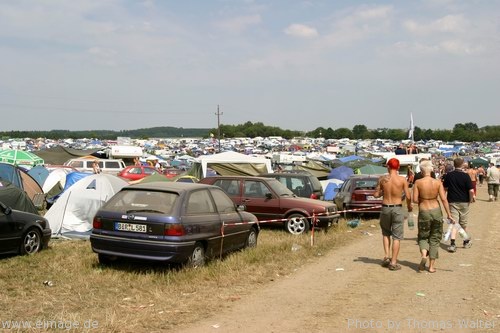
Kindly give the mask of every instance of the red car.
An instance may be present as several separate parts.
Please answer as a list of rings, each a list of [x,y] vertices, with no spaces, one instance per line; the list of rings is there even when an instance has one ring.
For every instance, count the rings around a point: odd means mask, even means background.
[[[146,166],[140,165],[142,166],[130,165],[132,166],[128,166],[122,170],[117,174],[120,177],[130,181],[138,180],[150,175],[158,173],[162,173],[160,171],[155,168],[151,166]]]
[[[315,227],[327,230],[332,224],[337,223],[340,216],[334,203],[307,198],[298,197],[277,179],[265,177],[237,176],[215,176],[203,178],[200,183],[215,185],[223,189],[237,206],[244,206],[246,211],[255,215],[258,219],[264,223],[282,225],[286,231],[292,234],[300,234],[308,232],[311,227],[311,217],[316,214],[318,215]]]
[[[338,209],[344,211],[344,216],[347,217],[348,213],[352,215],[367,213],[379,214],[381,209],[382,202],[382,198],[375,198],[374,194],[380,175],[353,175],[344,182],[340,188],[336,189],[336,194],[334,201]],[[346,212],[346,210],[352,210],[351,212]]]

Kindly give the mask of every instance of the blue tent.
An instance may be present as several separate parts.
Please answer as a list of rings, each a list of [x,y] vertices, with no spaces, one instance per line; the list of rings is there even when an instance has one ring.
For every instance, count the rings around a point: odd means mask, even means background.
[[[355,155],[349,155],[351,156],[342,157],[338,159],[343,163],[345,163],[360,160],[364,160],[365,158]]]
[[[49,172],[46,167],[45,167],[41,165],[37,165],[26,172],[42,187],[45,181],[49,174]]]
[[[59,193],[58,194],[53,196],[54,197],[47,198],[47,203],[52,204],[70,187],[79,180],[91,175],[93,174],[91,173],[83,172],[79,172],[75,171],[70,173],[66,175],[66,180],[64,189]]]
[[[345,181],[347,179],[352,175],[354,174],[354,172],[352,168],[345,166],[339,166],[339,167],[332,169],[327,177],[327,179],[337,179]]]
[[[335,197],[337,193],[334,189],[339,188],[343,185],[342,184],[338,184],[334,182],[329,182],[331,183],[328,183],[324,191],[324,200],[327,201],[332,201]]]

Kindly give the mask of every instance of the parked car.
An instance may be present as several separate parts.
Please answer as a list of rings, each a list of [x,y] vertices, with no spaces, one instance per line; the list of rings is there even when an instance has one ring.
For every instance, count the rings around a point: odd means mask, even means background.
[[[373,197],[380,175],[353,175],[344,182],[340,188],[336,189],[337,193],[334,199],[335,204],[339,210],[364,209],[359,211],[359,213],[380,213],[382,201],[382,197],[378,198]],[[343,216],[347,216],[350,212],[345,212]]]
[[[157,169],[151,166],[146,166],[142,165],[140,166],[132,165],[126,167],[117,174],[118,176],[127,180],[130,181],[138,180],[150,175],[158,173],[161,173]]]
[[[176,182],[196,183],[200,180],[199,179],[193,176],[187,175],[183,175],[176,178],[175,179]]]
[[[307,198],[323,200],[323,189],[317,177],[308,172],[303,171],[299,172],[293,171],[288,172],[267,173],[260,176],[264,177],[268,177],[277,179],[279,181],[299,197],[303,197]]]
[[[92,250],[98,254],[99,263],[106,264],[120,257],[159,261],[178,264],[186,263],[195,268],[205,263],[205,258],[212,257],[238,249],[256,246],[259,229],[257,218],[253,215],[238,208],[219,187],[190,183],[168,182],[152,182],[127,186],[113,196],[96,214],[93,221],[93,228],[90,238]]]
[[[245,176],[212,176],[201,179],[200,183],[215,185],[220,187],[226,192],[236,205],[244,205],[246,210],[256,216],[262,222],[282,225],[290,234],[301,234],[310,231],[312,216],[317,215],[317,220],[314,226],[320,228],[327,229],[334,223],[338,222],[339,216],[336,212],[336,206],[331,202],[298,197],[279,181],[273,178]]]
[[[0,201],[0,254],[17,254],[28,255],[36,253],[45,248],[47,248],[51,237],[51,230],[48,221],[42,216],[32,213],[13,209]]]
[[[163,172],[164,173],[166,177],[170,178],[174,178],[183,174],[187,171],[176,168],[173,168],[169,167],[171,168],[165,168]]]

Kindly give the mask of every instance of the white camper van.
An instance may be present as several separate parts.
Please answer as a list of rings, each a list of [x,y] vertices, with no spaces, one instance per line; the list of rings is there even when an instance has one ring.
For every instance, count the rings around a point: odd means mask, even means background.
[[[125,168],[125,163],[120,159],[98,159],[99,166],[102,173],[117,175],[121,170]],[[88,172],[92,173],[93,169],[92,165],[96,159],[90,158],[74,158],[76,159],[71,159],[64,163],[64,165],[70,166],[81,172]]]

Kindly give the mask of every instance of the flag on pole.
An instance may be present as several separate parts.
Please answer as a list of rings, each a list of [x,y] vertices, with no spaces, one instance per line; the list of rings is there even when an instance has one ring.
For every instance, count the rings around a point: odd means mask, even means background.
[[[414,141],[414,125],[412,113],[410,113],[410,125],[408,139],[412,139],[410,140]]]

